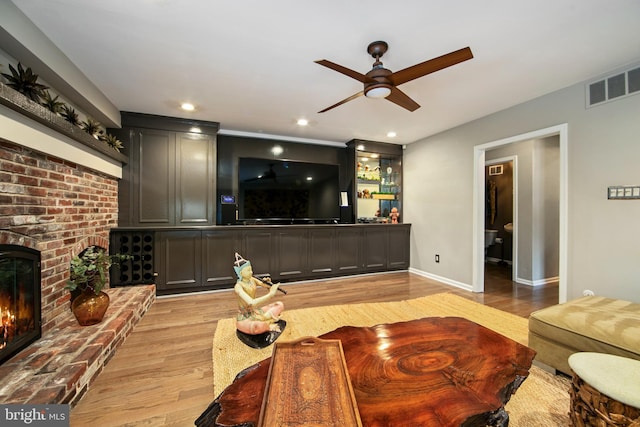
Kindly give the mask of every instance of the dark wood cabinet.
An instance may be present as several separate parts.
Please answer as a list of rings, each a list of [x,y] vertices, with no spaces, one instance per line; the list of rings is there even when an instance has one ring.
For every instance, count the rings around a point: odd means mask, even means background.
[[[241,232],[231,230],[186,230],[184,231],[167,231],[157,232],[155,240],[157,265],[156,285],[159,294],[163,294],[187,291],[208,290],[219,288],[227,288],[237,280],[233,269],[234,253],[241,251]]]
[[[389,228],[396,225],[390,225],[388,226],[374,226],[366,228],[363,231],[364,236],[362,240],[364,246],[363,250],[364,256],[364,267],[368,270],[378,271],[386,269],[388,265],[388,252],[389,254],[388,242]]]
[[[362,235],[363,231],[361,227],[341,227],[336,230],[336,268],[338,273],[343,274],[354,274],[363,271],[362,254]]]
[[[235,283],[237,278],[233,269],[234,254],[241,251],[242,240],[241,239],[241,231],[229,230],[202,231],[202,247],[203,285],[208,288],[213,287],[227,287],[228,284]]]
[[[138,129],[131,132],[132,139],[130,142],[135,152],[130,164],[134,174],[134,181],[130,183],[120,182],[121,185],[133,184],[131,191],[132,199],[132,213],[131,217],[137,225],[153,224],[162,225],[175,225],[175,210],[173,206],[173,201],[175,197],[175,165],[174,161],[175,143],[175,134],[171,132],[145,129]]]
[[[308,254],[308,267],[311,274],[320,276],[325,275],[329,275],[336,272],[337,268],[336,243],[336,228],[329,229],[309,229],[307,246]]]
[[[202,286],[202,240],[200,231],[164,231],[156,234],[155,243],[156,247],[157,273],[156,283],[158,291],[171,292]]]
[[[281,228],[276,230],[276,250],[274,262],[277,267],[275,276],[282,280],[291,280],[308,276],[308,229],[304,228],[294,228]]]
[[[334,277],[370,272],[404,270],[409,267],[409,248],[410,224],[378,224],[362,225],[252,226],[207,227],[199,229],[167,229],[159,231],[128,229],[113,229],[112,234],[113,248],[132,254],[138,260],[131,265],[130,271],[143,270],[149,278],[153,270],[158,295],[193,291],[232,288],[237,279],[233,266],[236,251],[252,263],[254,275],[259,276],[270,275],[274,282],[286,282]],[[118,284],[119,279],[129,277],[124,272],[119,275],[111,275],[112,285],[121,286],[136,284],[129,278]],[[138,250],[136,242],[142,242],[142,249]]]
[[[254,275],[259,276],[270,275],[275,278],[276,266],[274,230],[270,229],[254,229],[252,230],[244,230],[242,233],[242,250],[241,255],[251,262]]]
[[[388,229],[388,241],[387,268],[392,270],[399,269],[408,269],[410,265],[409,263],[410,257],[410,227],[397,227],[394,225]]]
[[[340,190],[347,193],[348,205],[342,207],[341,224],[332,224],[240,225],[217,226],[217,194],[237,194],[237,158],[249,148],[255,153],[262,153],[268,146],[231,138],[232,143],[217,145],[218,123],[122,112],[122,129],[107,129],[110,133],[125,142],[123,152],[129,159],[119,183],[119,225],[112,232],[112,249],[133,255],[133,259],[110,278],[115,286],[126,286],[154,281],[160,294],[233,287],[236,280],[233,264],[236,251],[251,262],[255,276],[271,275],[273,280],[287,282],[383,271],[408,269],[410,224],[355,224],[351,222],[383,222],[390,219],[390,209],[402,207],[402,146],[359,140],[350,141],[345,150],[315,150],[295,144],[287,146],[288,154],[302,158],[322,156],[323,162],[347,166],[340,169]]]
[[[215,225],[215,172],[216,168],[215,151],[216,144],[214,136],[192,133],[176,133],[176,176],[175,183],[176,187],[175,202],[176,225]]]
[[[126,142],[124,151],[129,157],[129,163],[123,167],[123,176],[119,183],[119,227],[140,226],[149,227],[154,226],[215,225],[216,163],[216,136],[219,124],[212,122],[198,122],[133,113],[122,113],[123,129],[112,129],[108,131]]]

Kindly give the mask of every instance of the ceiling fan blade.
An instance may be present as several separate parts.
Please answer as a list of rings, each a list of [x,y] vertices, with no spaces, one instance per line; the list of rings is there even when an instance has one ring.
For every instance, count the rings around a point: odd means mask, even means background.
[[[318,113],[322,113],[332,109],[352,100],[357,98],[363,95],[364,93],[365,92],[361,91],[335,104],[320,111]]]
[[[328,68],[332,69],[350,77],[363,83],[373,82],[374,80],[358,72],[342,66],[327,60],[319,60],[315,62]]]
[[[396,86],[426,75],[443,69],[473,58],[473,54],[470,48],[468,47],[440,56],[415,65],[393,73],[387,78]]]
[[[414,101],[402,91],[396,87],[391,87],[391,91],[390,95],[386,97],[386,99],[412,112],[421,107]]]

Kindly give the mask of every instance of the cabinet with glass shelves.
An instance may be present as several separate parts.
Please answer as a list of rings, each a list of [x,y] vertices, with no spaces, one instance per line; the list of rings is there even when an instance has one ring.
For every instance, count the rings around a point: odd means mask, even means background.
[[[352,151],[355,164],[355,179],[354,204],[356,221],[362,223],[383,222],[392,222],[393,212],[401,213],[402,199],[402,147],[398,145],[358,140],[353,140],[348,145]]]

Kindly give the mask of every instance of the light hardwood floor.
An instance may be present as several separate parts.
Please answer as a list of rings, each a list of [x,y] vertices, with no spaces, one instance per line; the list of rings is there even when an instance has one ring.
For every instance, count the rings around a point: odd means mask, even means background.
[[[143,318],[71,413],[71,426],[193,426],[195,420],[213,400],[212,341],[217,321],[235,315],[236,303],[232,291],[217,292],[159,298]],[[484,294],[472,293],[406,272],[401,272],[286,285],[288,295],[278,295],[288,309],[349,303],[395,301],[444,292],[449,292],[526,318],[534,310],[558,303],[558,285],[546,285],[534,289],[511,282],[504,268],[500,269],[487,268]]]

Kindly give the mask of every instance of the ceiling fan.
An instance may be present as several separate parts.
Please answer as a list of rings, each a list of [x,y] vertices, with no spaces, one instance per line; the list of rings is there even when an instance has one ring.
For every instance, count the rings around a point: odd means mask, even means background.
[[[319,60],[314,62],[353,78],[364,84],[364,90],[318,112],[325,112],[363,95],[372,98],[384,98],[410,111],[414,111],[421,106],[396,87],[402,84],[473,58],[472,50],[467,47],[423,62],[396,72],[392,72],[384,67],[380,59],[389,47],[385,41],[376,41],[369,44],[367,51],[375,60],[372,69],[365,75],[327,60]]]

